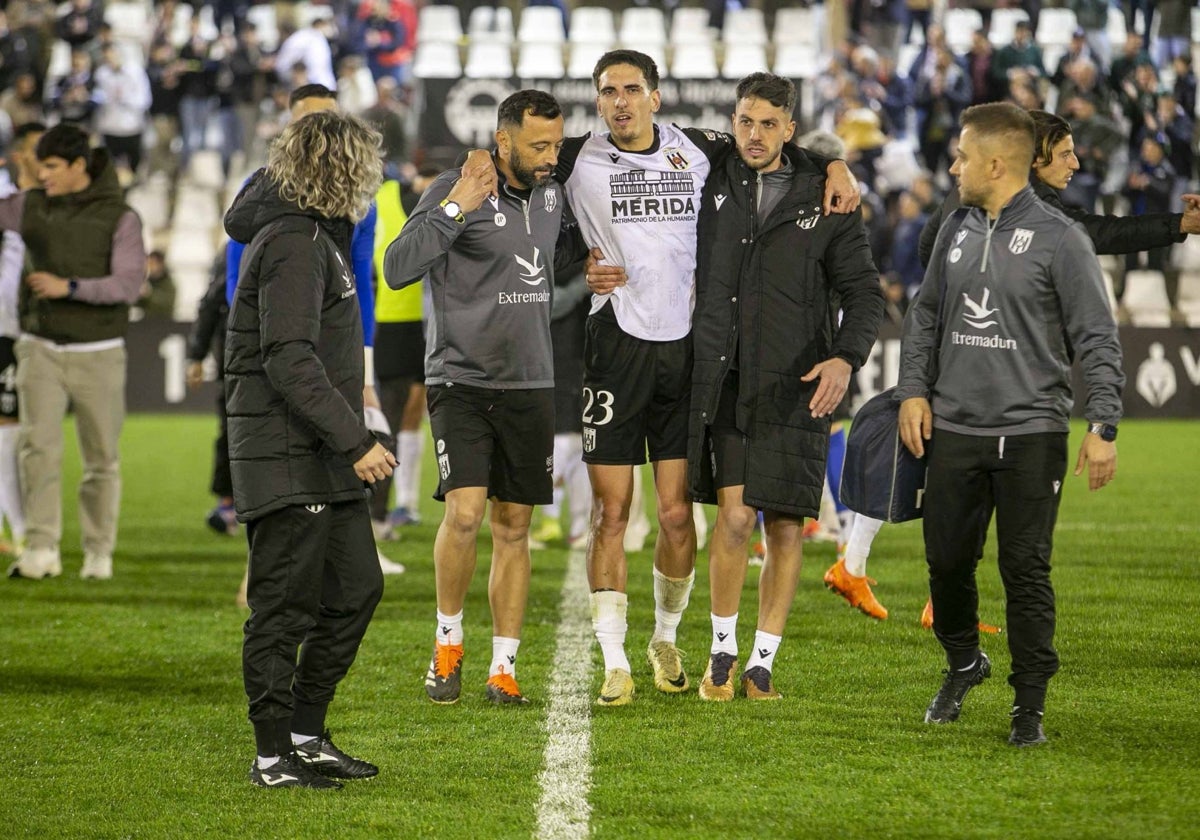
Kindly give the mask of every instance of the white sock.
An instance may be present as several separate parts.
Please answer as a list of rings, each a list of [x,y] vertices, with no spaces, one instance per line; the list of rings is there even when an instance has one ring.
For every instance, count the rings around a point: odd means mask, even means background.
[[[655,628],[650,642],[665,641],[675,644],[677,636],[677,629],[690,598],[690,593],[694,584],[695,575],[694,570],[685,578],[671,578],[654,567],[653,572],[655,603]]]
[[[883,524],[882,520],[874,519],[861,515],[857,515],[850,533],[850,537],[845,550],[845,567],[848,573],[856,577],[861,577],[866,575],[867,560],[873,541]]]
[[[257,756],[257,765],[259,769],[268,769],[278,763],[281,757],[277,756]]]
[[[754,667],[760,666],[770,671],[773,665],[773,660],[781,642],[782,637],[759,630],[755,636],[754,650],[745,667],[747,671]]]
[[[498,636],[493,636],[492,640],[493,646],[493,654],[488,676],[494,676],[502,672],[506,673],[515,678],[515,666],[517,653],[520,643],[520,639]]]
[[[590,597],[593,628],[603,655],[605,670],[622,669],[628,672],[632,670],[624,649],[627,626],[627,611],[628,599],[625,593],[608,590],[591,593]]]
[[[727,617],[722,617],[710,613],[713,632],[711,654],[722,653],[730,654],[736,657],[738,653],[738,648],[736,636],[737,613]]]
[[[440,645],[462,645],[464,636],[462,624],[463,612],[461,609],[456,615],[446,615],[438,611],[437,616],[438,625],[435,636],[436,643]]]
[[[7,522],[15,542],[20,543],[25,537],[25,520],[19,482],[18,463],[18,444],[19,426],[15,424],[0,426],[0,513]]]
[[[397,440],[397,456],[399,463],[396,479],[394,483],[397,507],[404,507],[415,512],[419,505],[418,501],[421,472],[421,461],[423,453],[425,437],[422,431],[400,431]]]

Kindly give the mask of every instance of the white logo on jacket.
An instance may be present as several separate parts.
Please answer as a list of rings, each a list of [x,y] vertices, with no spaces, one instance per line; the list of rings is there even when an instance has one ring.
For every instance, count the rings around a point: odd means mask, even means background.
[[[1030,246],[1035,231],[1025,229],[1017,228],[1014,232],[1009,244],[1009,249],[1014,255],[1018,255],[1027,251]]]
[[[714,196],[714,202],[716,210],[719,211],[726,200],[728,196],[723,194],[719,194]]]
[[[544,204],[546,212],[553,213],[557,205],[557,191],[553,188],[547,188],[544,193]]]
[[[998,308],[989,308],[990,289],[985,287],[981,300],[977,303],[971,299],[968,294],[963,293],[964,303],[967,311],[962,314],[968,325],[977,329],[984,329],[996,325],[997,321],[990,318],[998,312]]]
[[[798,219],[797,224],[801,229],[810,230],[814,228],[821,217],[815,215],[807,218]]]
[[[535,246],[532,261],[526,261],[521,257],[514,254],[514,258],[517,262],[524,270],[519,276],[522,282],[532,286],[540,285],[544,279],[544,265],[541,264],[540,253],[540,249]]]

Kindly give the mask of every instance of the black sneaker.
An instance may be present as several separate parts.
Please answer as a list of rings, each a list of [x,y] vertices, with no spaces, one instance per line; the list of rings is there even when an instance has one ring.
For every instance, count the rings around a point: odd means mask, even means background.
[[[329,732],[325,731],[321,736],[295,746],[295,752],[299,761],[308,768],[326,777],[336,779],[365,779],[378,775],[378,767],[372,764],[352,757],[342,751],[332,743]]]
[[[950,723],[958,719],[963,701],[970,689],[982,683],[991,673],[990,659],[981,651],[975,666],[965,671],[945,670],[945,677],[941,687],[931,702],[925,714],[924,721],[928,723]]]
[[[344,787],[338,782],[325,777],[306,766],[293,753],[280,756],[279,760],[269,768],[259,768],[257,759],[253,762],[249,775],[249,781],[256,786],[270,788],[300,787],[314,789],[340,789]]]
[[[1011,722],[1011,729],[1008,741],[1010,745],[1021,747],[1032,746],[1048,742],[1042,727],[1043,712],[1034,708],[1014,706],[1010,712]]]

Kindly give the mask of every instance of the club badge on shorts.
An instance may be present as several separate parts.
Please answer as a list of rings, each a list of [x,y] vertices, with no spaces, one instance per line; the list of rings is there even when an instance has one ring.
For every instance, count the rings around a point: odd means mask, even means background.
[[[596,430],[592,427],[584,427],[583,432],[583,448],[585,452],[590,452],[594,451],[596,444]]]

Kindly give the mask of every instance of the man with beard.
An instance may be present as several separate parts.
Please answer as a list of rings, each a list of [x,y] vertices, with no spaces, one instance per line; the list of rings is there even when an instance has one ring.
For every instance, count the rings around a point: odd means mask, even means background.
[[[1059,667],[1053,641],[1056,613],[1049,571],[1053,534],[1067,466],[1067,444],[1072,403],[1071,362],[1078,359],[1088,391],[1085,415],[1090,423],[1074,467],[1075,476],[1087,469],[1090,490],[1099,490],[1115,477],[1117,425],[1121,418],[1124,379],[1117,329],[1105,295],[1098,261],[1083,226],[1041,202],[1028,182],[1036,148],[1034,119],[1015,105],[996,102],[967,109],[952,175],[957,178],[961,203],[970,209],[943,224],[928,275],[906,318],[896,399],[900,401],[899,430],[904,445],[919,459],[928,455],[923,524],[935,634],[948,660],[944,681],[925,713],[925,723],[940,724],[957,721],[966,693],[991,675],[990,660],[980,649],[975,571],[993,514],[997,518],[998,564],[1006,595],[1013,703],[1009,744],[1026,747],[1046,741],[1042,721],[1047,684]]]
[[[488,595],[493,619],[493,655],[484,693],[495,704],[526,704],[515,678],[515,666],[529,585],[530,565],[528,534],[533,505],[552,502],[554,379],[550,332],[551,290],[556,270],[582,258],[582,245],[564,221],[562,188],[551,181],[563,137],[563,117],[556,99],[542,91],[524,90],[512,95],[499,105],[494,164],[500,178],[495,196],[490,195],[494,176],[491,165],[469,165],[443,173],[428,187],[397,239],[388,246],[383,265],[388,286],[396,290],[426,277],[432,300],[425,365],[429,412],[440,480],[435,497],[446,505],[434,548],[437,606],[435,646],[425,683],[428,696],[434,703],[453,704],[460,696],[463,653],[463,605],[476,562],[476,539],[490,498],[493,551]]]
[[[739,82],[732,130],[738,152],[712,171],[707,180],[700,210],[692,388],[688,450],[688,485],[694,499],[719,505],[709,552],[713,634],[709,663],[699,687],[701,700],[728,701],[735,696],[738,608],[747,570],[747,544],[761,508],[768,549],[759,587],[759,613],[753,650],[741,679],[742,692],[752,700],[778,699],[771,672],[799,579],[804,517],[818,517],[832,413],[845,394],[851,374],[869,355],[885,307],[861,214],[821,216],[826,174],[791,142],[796,91],[791,80],[758,72]],[[835,299],[843,314],[835,321]]]

